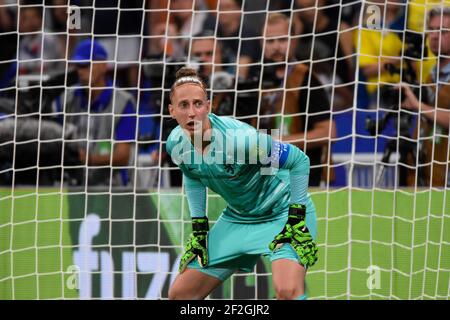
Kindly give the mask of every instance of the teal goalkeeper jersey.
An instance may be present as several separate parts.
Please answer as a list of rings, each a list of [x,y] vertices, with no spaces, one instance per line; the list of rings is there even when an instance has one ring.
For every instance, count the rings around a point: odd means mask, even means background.
[[[270,135],[259,132],[254,128],[240,121],[227,117],[220,117],[213,114],[208,114],[212,126],[210,143],[203,153],[197,150],[189,138],[178,125],[172,132],[167,141],[167,151],[183,173],[185,188],[199,191],[193,195],[188,193],[189,206],[192,216],[204,216],[207,212],[195,212],[204,210],[206,201],[205,186],[221,196],[227,203],[229,209],[224,211],[224,218],[234,221],[245,221],[252,222],[269,220],[286,215],[290,200],[290,181],[289,170],[284,168],[274,168],[269,156],[274,150],[273,140]],[[309,160],[305,154],[296,147],[290,146],[296,149],[296,161],[302,165],[297,165],[296,169],[306,180],[306,190],[309,171]],[[310,200],[305,190],[305,202]],[[190,202],[200,202],[199,206],[195,206]]]

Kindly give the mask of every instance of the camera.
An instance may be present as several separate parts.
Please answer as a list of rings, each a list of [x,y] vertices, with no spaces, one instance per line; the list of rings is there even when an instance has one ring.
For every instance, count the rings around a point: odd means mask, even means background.
[[[419,142],[413,140],[411,136],[410,131],[413,126],[413,116],[411,112],[400,110],[400,105],[404,102],[406,97],[402,89],[399,85],[383,85],[379,91],[379,107],[385,110],[385,114],[378,120],[367,117],[365,121],[365,125],[370,135],[375,136],[380,132],[384,130],[391,119],[394,121],[393,127],[397,130],[396,134],[387,142],[382,159],[382,167],[377,176],[377,185],[382,177],[385,165],[389,162],[392,152],[398,152],[400,157],[399,163],[404,165],[399,165],[399,186],[408,186],[408,171],[405,165],[410,161],[416,161],[418,158],[418,164],[423,163],[425,158]],[[417,97],[421,97],[422,102],[427,102],[427,96],[426,92],[420,92],[411,58],[421,58],[425,55],[426,49],[422,48],[422,37],[406,31],[405,38],[404,68],[398,68],[392,64],[386,64],[385,67],[390,74],[402,75],[402,83],[406,83],[412,86],[413,94]],[[424,176],[420,171],[424,168],[419,168],[418,180],[418,185],[425,185]]]
[[[427,46],[423,45],[424,42],[423,35],[416,33],[411,31],[405,30],[404,38],[405,48],[404,52],[404,56],[409,58],[422,59],[428,56]]]
[[[176,72],[182,67],[186,66],[187,62],[186,58],[179,60],[172,57],[163,58],[163,55],[148,55],[143,61],[143,70],[145,77],[151,81],[152,88],[159,88],[170,89],[175,79]]]
[[[220,92],[220,102],[216,109],[216,113],[220,115],[235,115],[245,122],[251,123],[251,116],[256,116],[258,113],[258,107],[260,103],[260,95],[261,89],[270,89],[278,87],[280,80],[276,76],[276,66],[265,66],[256,70],[247,78],[238,77],[237,79],[228,73],[224,72],[217,72],[213,77],[212,81],[213,95],[215,90],[224,90],[228,89],[230,91]]]
[[[80,165],[78,154],[78,143],[65,143],[75,137],[76,129],[67,124],[64,129],[52,113],[52,101],[64,91],[65,87],[76,83],[77,77],[75,69],[67,72],[60,72],[51,74],[40,84],[40,80],[30,81],[29,88],[15,88],[0,98],[0,112],[8,116],[0,120],[0,166],[2,170],[15,168],[15,182],[21,184],[35,184],[39,174],[39,185],[50,185],[61,179],[61,169],[56,167],[61,165],[68,166]],[[79,173],[76,169],[70,170],[65,169],[63,178],[70,184],[77,184],[80,178]],[[12,175],[4,174],[0,176],[0,184],[7,185],[12,184]],[[39,170],[35,169],[37,163]]]
[[[366,118],[366,128],[371,135],[374,136],[385,129],[388,122],[391,118],[395,121],[399,121],[399,134],[402,136],[408,136],[411,127],[412,117],[412,113],[402,111],[399,107],[405,100],[406,96],[400,85],[382,85],[379,90],[379,108],[385,110],[385,115],[377,121],[369,117]],[[416,97],[421,97],[422,101],[426,103],[427,97],[427,93],[417,88],[417,83],[414,71],[409,71],[413,67],[407,64],[407,69],[402,70],[404,75],[408,73],[407,82],[416,86],[411,87],[412,91]],[[393,65],[388,63],[385,68],[392,74],[400,74],[401,70]]]
[[[372,136],[377,135],[377,127],[379,132],[384,130],[390,118],[395,120],[399,117],[399,132],[401,136],[409,136],[408,132],[411,125],[412,114],[399,111],[399,106],[405,101],[405,96],[400,86],[393,86],[385,85],[380,87],[379,96],[380,97],[379,104],[380,108],[387,110],[383,118],[378,121],[370,118],[366,118],[366,128]],[[404,68],[399,68],[392,64],[386,64],[385,69],[392,75],[402,75],[402,82],[414,85],[418,84],[415,71],[412,63],[412,59],[422,59],[427,56],[427,48],[423,44],[423,36],[419,34],[409,31],[404,31]],[[412,87],[412,91],[416,97],[421,97],[424,103],[427,95],[421,93],[417,87]]]
[[[230,116],[234,115],[238,117],[246,117],[256,114],[259,100],[258,86],[258,82],[256,78],[245,79],[238,77],[237,80],[237,84],[235,77],[228,73],[224,72],[217,72],[211,79],[212,84],[213,104],[215,113],[219,115],[226,115]],[[240,119],[246,122],[246,119]]]
[[[376,136],[380,132],[384,131],[388,123],[391,118],[397,118],[399,111],[399,105],[404,102],[405,96],[402,91],[401,87],[394,87],[387,85],[380,87],[379,92],[380,101],[379,104],[380,109],[386,110],[384,116],[380,119],[378,121],[367,116],[365,125],[367,130],[372,136]],[[409,130],[409,119],[402,117],[400,124],[400,133],[403,134],[405,128]]]

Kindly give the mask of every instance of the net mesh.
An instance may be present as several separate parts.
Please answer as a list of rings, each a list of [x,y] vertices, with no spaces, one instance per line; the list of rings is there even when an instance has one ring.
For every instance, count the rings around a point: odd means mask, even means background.
[[[284,138],[302,148],[311,157],[311,195],[317,209],[319,262],[307,272],[308,296],[312,299],[448,299],[450,294],[450,204],[448,200],[449,162],[448,124],[438,118],[448,116],[448,49],[449,17],[441,12],[432,26],[426,15],[433,8],[449,8],[450,2],[437,0],[381,1],[324,0],[310,1],[159,0],[107,1],[28,1],[4,0],[0,2],[0,242],[0,299],[165,299],[176,276],[184,242],[192,229],[180,172],[165,151],[165,141],[176,123],[168,113],[169,91],[180,66],[194,66],[206,82],[213,113],[239,119],[259,129],[280,129]],[[251,273],[238,272],[210,294],[209,299],[274,299],[270,262],[260,259]],[[405,82],[419,99],[433,108],[417,111],[405,105],[397,84]],[[208,192],[207,209],[210,222],[215,223],[226,204],[218,194]],[[437,66],[442,78],[432,77]],[[440,35],[436,43],[431,34]]]

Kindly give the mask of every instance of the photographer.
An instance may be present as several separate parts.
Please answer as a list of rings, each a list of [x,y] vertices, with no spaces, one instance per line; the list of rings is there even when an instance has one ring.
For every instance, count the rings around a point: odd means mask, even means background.
[[[214,74],[223,70],[222,63],[222,48],[219,42],[214,38],[214,34],[208,32],[204,32],[193,36],[191,48],[190,53],[191,61],[198,63],[199,68],[199,75],[206,81],[208,86],[212,85],[211,84],[211,78]]]
[[[191,61],[198,65],[198,74],[205,82],[208,88],[213,90],[212,105],[212,109],[215,114],[222,115],[233,115],[234,109],[234,100],[233,93],[236,68],[236,60],[229,57],[224,57],[222,50],[222,43],[215,39],[211,33],[204,32],[196,35],[193,39],[190,53]],[[223,65],[226,60],[227,64]]]
[[[43,186],[56,185],[63,182],[74,186],[79,180],[79,169],[62,170],[62,166],[79,166],[78,151],[75,145],[64,144],[65,140],[76,139],[76,127],[67,123],[64,129],[51,112],[51,101],[64,90],[62,83],[72,84],[77,79],[72,70],[67,71],[48,74],[47,80],[40,80],[30,81],[30,87],[15,87],[15,78],[6,83],[5,87],[10,87],[0,98],[0,185],[12,186],[13,180],[15,185],[36,185]]]
[[[131,176],[127,170],[121,167],[130,165],[132,158],[134,144],[136,140],[136,113],[134,99],[128,92],[114,88],[111,80],[107,78],[107,52],[100,43],[87,39],[79,43],[75,49],[75,53],[72,59],[77,69],[79,84],[71,87],[54,101],[53,112],[58,114],[62,123],[75,125],[77,129],[77,140],[65,142],[78,145],[79,159],[82,164],[87,166],[85,176],[88,186],[97,185],[111,185],[116,186],[127,185]]]
[[[76,149],[72,146],[64,145],[63,140],[73,139],[76,130],[75,126],[67,125],[65,129],[59,124],[51,120],[39,119],[32,116],[25,116],[15,117],[13,113],[5,114],[10,107],[15,108],[14,100],[0,98],[0,185],[5,185],[13,187],[12,182],[16,185],[28,185],[49,186],[58,184],[63,178],[61,166],[74,166],[79,165]],[[77,182],[77,171],[73,170],[69,172],[64,172],[64,180],[71,185]]]
[[[65,65],[62,61],[65,53],[65,49],[62,45],[57,36],[44,30],[43,31],[44,11],[43,6],[22,6],[19,11],[18,23],[19,33],[18,60],[19,74],[24,75],[45,73],[56,70],[63,70]]]
[[[448,140],[450,121],[450,11],[450,7],[442,8],[434,8],[429,12],[428,21],[428,33],[430,49],[438,58],[437,64],[433,69],[430,75],[431,103],[427,104],[419,101],[409,86],[403,83],[402,87],[405,98],[402,103],[402,107],[410,110],[417,111],[421,117],[420,130],[417,134],[420,139],[424,140],[423,149],[426,156],[427,170],[427,180],[431,180],[433,187],[444,187],[449,184],[449,159],[450,161]]]
[[[354,42],[354,47],[359,49],[360,53],[359,58],[359,75],[360,81],[365,83],[361,86],[358,98],[358,106],[363,108],[372,107],[377,104],[377,90],[380,90],[380,83],[400,83],[400,74],[389,72],[386,66],[391,65],[399,67],[401,62],[402,48],[405,46],[400,35],[395,31],[402,28],[403,24],[398,22],[404,18],[404,10],[399,0],[386,3],[380,0],[374,0],[378,7],[382,18],[381,25],[370,26],[366,25],[371,21],[369,18],[369,11],[363,8],[366,15],[363,19],[362,29],[355,33]]]
[[[306,65],[294,62],[294,51],[296,47],[296,38],[289,39],[289,17],[279,13],[269,13],[265,30],[264,59],[264,87],[260,115],[259,128],[264,129],[280,128],[283,137],[283,141],[290,142],[301,148],[309,156],[311,163],[311,171],[309,179],[310,186],[319,186],[321,182],[329,183],[328,171],[324,176],[322,172],[328,170],[329,157],[328,150],[330,142],[336,135],[335,123],[332,119],[330,111],[330,102],[322,84]]]

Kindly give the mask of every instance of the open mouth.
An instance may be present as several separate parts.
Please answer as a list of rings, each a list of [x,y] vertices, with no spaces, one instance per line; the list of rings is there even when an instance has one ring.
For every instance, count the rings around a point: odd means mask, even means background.
[[[192,120],[186,123],[186,128],[190,130],[194,130],[198,129],[201,125],[201,121],[198,121]]]

